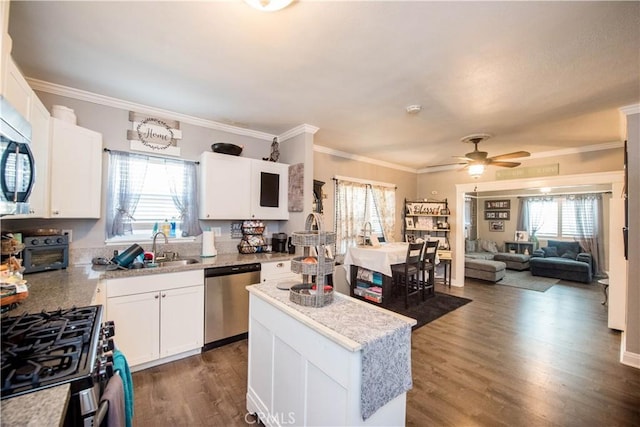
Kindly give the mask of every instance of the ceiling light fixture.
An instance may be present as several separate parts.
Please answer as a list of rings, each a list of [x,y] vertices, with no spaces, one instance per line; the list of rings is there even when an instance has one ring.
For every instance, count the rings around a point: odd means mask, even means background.
[[[483,173],[485,168],[485,164],[470,164],[468,168],[468,172],[470,176],[476,179],[480,177]]]
[[[250,6],[261,11],[270,12],[281,10],[291,4],[294,0],[243,0]]]

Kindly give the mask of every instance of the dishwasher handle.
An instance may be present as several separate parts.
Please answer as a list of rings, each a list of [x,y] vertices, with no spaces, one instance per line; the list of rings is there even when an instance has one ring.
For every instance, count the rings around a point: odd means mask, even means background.
[[[253,263],[251,264],[245,264],[226,266],[222,267],[206,268],[204,271],[205,278],[212,277],[216,277],[236,274],[240,274],[250,272],[261,271],[261,263]]]

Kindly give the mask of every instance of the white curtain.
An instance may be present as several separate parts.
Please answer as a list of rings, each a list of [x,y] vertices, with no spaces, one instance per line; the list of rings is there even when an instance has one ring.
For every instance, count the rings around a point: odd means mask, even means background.
[[[106,233],[108,238],[119,236],[132,232],[131,222],[134,218],[135,211],[138,203],[146,172],[149,157],[125,152],[110,151],[107,196],[106,223]]]
[[[348,247],[356,246],[358,242],[358,236],[362,234],[365,222],[371,222],[373,218],[379,219],[382,230],[386,241],[392,241],[395,224],[395,187],[374,186],[370,184],[343,180],[336,180],[335,216],[336,244],[336,253],[341,254],[346,253]],[[378,212],[370,212],[374,208]]]
[[[202,230],[200,226],[198,217],[197,184],[197,180],[196,167],[194,163],[189,162],[169,160],[165,160],[165,167],[167,172],[170,192],[174,203],[180,214],[180,218],[182,223],[181,228],[183,237],[190,236],[196,236],[202,234]]]
[[[604,238],[602,218],[603,206],[602,196],[599,194],[591,194],[589,195],[578,195],[572,196],[571,201],[574,205],[576,228],[578,235],[576,239],[585,251],[591,253],[594,263],[594,274],[597,276],[604,276],[604,250],[603,246]]]
[[[363,226],[367,219],[366,213],[367,199],[366,201],[367,188],[367,184],[338,180],[336,182],[336,208],[335,212],[336,242],[336,252],[340,254],[346,253],[348,247],[357,246],[357,237],[361,232]]]
[[[390,242],[394,241],[395,217],[395,210],[396,206],[395,195],[395,188],[384,186],[371,185],[375,205],[378,211],[384,235],[385,241]]]

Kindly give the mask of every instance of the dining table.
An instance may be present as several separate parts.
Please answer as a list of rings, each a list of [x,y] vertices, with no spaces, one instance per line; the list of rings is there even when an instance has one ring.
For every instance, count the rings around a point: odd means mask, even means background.
[[[354,296],[354,288],[359,269],[363,269],[382,274],[382,305],[385,306],[389,303],[392,280],[392,265],[404,263],[406,259],[408,244],[407,242],[390,242],[386,243],[382,243],[378,246],[365,246],[365,245],[349,247],[344,258],[344,266],[347,272],[346,277],[350,287],[350,295]],[[436,254],[436,265],[440,262]]]

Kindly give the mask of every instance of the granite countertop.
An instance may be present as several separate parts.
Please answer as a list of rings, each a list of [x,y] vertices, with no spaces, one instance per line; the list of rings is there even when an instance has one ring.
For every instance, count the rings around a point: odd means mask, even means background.
[[[25,312],[30,313],[56,310],[60,308],[80,307],[90,305],[96,288],[101,279],[130,277],[142,275],[159,274],[216,267],[278,261],[292,259],[293,255],[282,253],[242,254],[235,253],[231,254],[219,254],[214,257],[202,258],[198,255],[184,257],[199,259],[199,263],[182,266],[140,269],[107,271],[103,268],[86,265],[71,266],[66,269],[24,275],[29,287],[29,296],[15,309],[3,314],[2,318],[17,316]],[[60,425],[65,415],[69,397],[69,385],[64,385],[8,399],[2,401],[1,414],[3,426],[37,426]],[[38,404],[32,404],[35,400]]]

